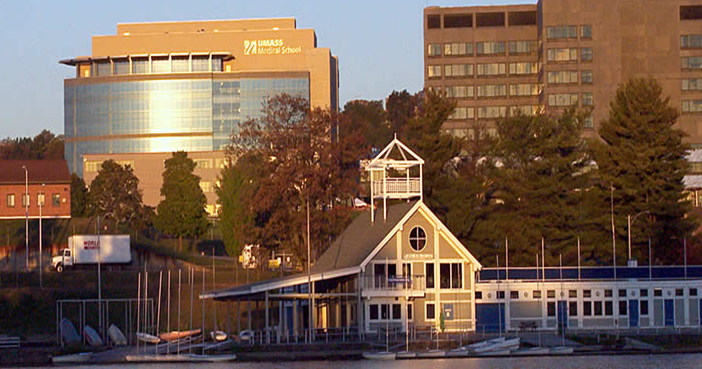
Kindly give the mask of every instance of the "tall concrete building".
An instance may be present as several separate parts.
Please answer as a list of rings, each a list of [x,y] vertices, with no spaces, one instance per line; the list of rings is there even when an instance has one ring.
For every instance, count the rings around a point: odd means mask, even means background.
[[[662,84],[664,95],[670,97],[670,103],[681,112],[677,125],[689,135],[686,139],[695,148],[702,148],[702,5],[696,0],[540,0],[535,5],[521,5],[461,7],[429,7],[424,9],[424,65],[425,87],[444,91],[458,101],[458,107],[445,125],[446,130],[458,136],[474,135],[476,125],[492,129],[494,120],[521,112],[528,113],[540,111],[556,112],[571,106],[593,109],[591,117],[585,122],[587,135],[594,136],[599,122],[608,118],[610,104],[618,85],[633,76],[652,76]]]
[[[75,67],[76,77],[64,80],[65,106],[65,155],[70,171],[83,176],[89,184],[102,161],[111,158],[132,166],[140,179],[146,205],[156,205],[159,201],[163,161],[172,151],[185,150],[195,157],[207,197],[208,209],[214,214],[216,198],[212,187],[225,154],[224,150],[241,121],[261,116],[262,104],[266,98],[281,93],[303,96],[309,100],[311,107],[338,109],[338,61],[328,48],[318,48],[315,32],[311,29],[297,29],[295,18],[119,24],[116,35],[92,37],[92,55],[63,60],[62,64]]]

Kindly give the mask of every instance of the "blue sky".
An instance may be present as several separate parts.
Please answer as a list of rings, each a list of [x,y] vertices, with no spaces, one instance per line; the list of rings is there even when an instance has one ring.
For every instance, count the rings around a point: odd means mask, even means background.
[[[493,5],[523,3],[535,3],[537,0],[472,0],[467,2],[443,0],[344,1],[324,0],[293,1],[287,0],[233,0],[225,1],[195,0],[144,1],[134,0],[106,1],[0,0],[0,94],[0,138],[34,136],[45,128],[57,134],[63,134],[63,79],[73,77],[75,69],[58,64],[59,60],[91,53],[91,35],[115,34],[117,23],[280,17],[296,17],[298,28],[315,28],[319,47],[329,47],[340,60],[340,104],[355,99],[383,99],[393,91],[406,89],[413,92],[422,88],[423,81],[422,62],[422,12],[424,7],[433,5],[448,6]]]

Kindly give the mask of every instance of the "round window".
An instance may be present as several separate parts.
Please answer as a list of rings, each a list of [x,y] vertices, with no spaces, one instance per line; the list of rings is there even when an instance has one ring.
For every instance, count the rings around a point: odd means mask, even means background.
[[[409,239],[409,243],[413,250],[418,251],[423,250],[426,244],[426,232],[420,227],[418,226],[413,228],[410,232]]]

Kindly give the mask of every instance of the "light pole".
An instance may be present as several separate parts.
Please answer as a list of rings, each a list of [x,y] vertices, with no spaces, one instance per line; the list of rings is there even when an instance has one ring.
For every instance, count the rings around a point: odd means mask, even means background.
[[[42,240],[42,208],[45,202],[45,197],[44,190],[46,184],[42,183],[42,190],[38,198],[39,214],[39,272],[40,288],[43,288],[43,281],[42,277],[43,273],[42,268],[43,264],[42,261],[42,245],[43,247]]]
[[[98,262],[97,266],[98,272],[98,301],[99,323],[101,332],[104,332],[103,325],[103,321],[101,301],[101,255],[100,232],[100,220],[109,215],[115,216],[111,211],[102,215],[97,215],[97,238]]]
[[[25,193],[23,198],[25,205],[25,235],[26,257],[26,268],[29,272],[29,258],[28,235],[28,208],[29,204],[28,183],[28,171],[25,165],[22,166],[25,172]]]
[[[632,219],[631,215],[627,215],[628,229],[628,258],[630,263],[631,263],[633,259],[632,259],[631,238],[631,227],[634,221],[641,215],[646,213],[650,213],[651,212],[647,210],[637,213]]]

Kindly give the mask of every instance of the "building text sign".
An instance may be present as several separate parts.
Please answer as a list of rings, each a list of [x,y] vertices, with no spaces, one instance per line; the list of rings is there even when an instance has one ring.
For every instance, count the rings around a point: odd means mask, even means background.
[[[302,47],[300,46],[293,47],[285,45],[284,39],[261,39],[259,40],[244,40],[244,55],[275,55],[296,54],[300,54]]]

